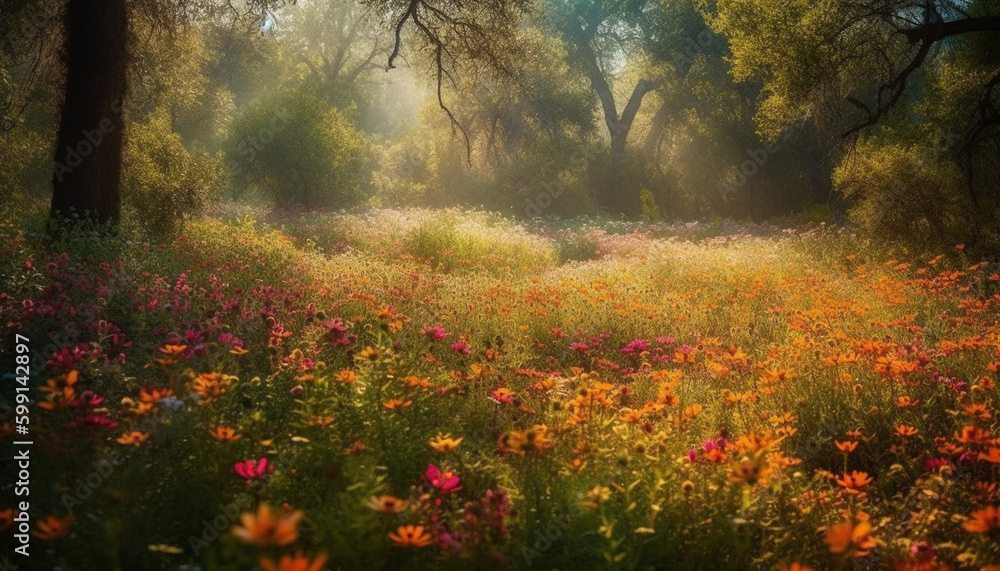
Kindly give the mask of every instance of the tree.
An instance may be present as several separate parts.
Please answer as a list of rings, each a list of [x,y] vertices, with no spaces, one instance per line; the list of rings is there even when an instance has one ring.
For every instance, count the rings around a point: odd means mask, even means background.
[[[837,107],[836,112],[848,118],[843,135],[851,136],[882,121],[915,85],[922,71],[931,64],[953,38],[978,33],[1000,34],[1000,8],[994,0],[845,0],[837,2],[816,2],[801,0],[775,3],[768,0],[706,0],[716,30],[726,35],[733,50],[733,73],[737,80],[756,78],[763,80],[766,97],[760,108],[763,127],[772,133],[806,113],[839,101],[844,103],[853,114]],[[1000,69],[982,80],[982,99],[984,106],[995,111]]]
[[[126,96],[130,10],[125,0],[68,0],[63,13],[65,83],[56,145],[51,214],[54,219],[73,220],[89,219],[113,229],[119,221],[121,209],[121,182],[124,123],[123,113]],[[210,3],[178,6],[171,0],[145,0],[130,9],[143,11],[151,19],[163,25],[180,25],[185,18],[217,8]],[[242,13],[229,1],[224,6],[238,18],[255,17],[283,0],[250,0]]]
[[[626,142],[644,97],[662,84],[660,80],[638,79],[623,108],[619,111],[610,77],[614,73],[612,68],[622,63],[633,49],[642,47],[639,24],[655,7],[656,3],[635,0],[606,2],[601,0],[586,2],[552,2],[550,18],[569,49],[571,60],[583,70],[600,101],[604,120],[610,139],[610,165],[606,183],[598,187],[597,198],[601,206],[614,211],[622,211],[627,203],[625,165]]]
[[[57,137],[51,209],[53,217],[89,217],[99,224],[117,224],[120,216],[121,159],[124,125],[122,112],[126,87],[127,16],[125,0],[68,0],[64,15],[65,42],[64,47],[66,72],[64,98]]]

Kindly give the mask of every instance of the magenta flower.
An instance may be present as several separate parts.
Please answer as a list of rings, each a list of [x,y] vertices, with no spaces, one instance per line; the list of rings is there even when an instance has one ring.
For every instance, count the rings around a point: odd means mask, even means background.
[[[465,355],[471,353],[471,348],[463,341],[459,341],[449,346],[452,350]]]
[[[432,327],[428,325],[424,325],[422,329],[422,333],[428,337],[433,341],[444,340],[448,335],[445,331],[441,325],[435,325]]]
[[[648,350],[648,341],[641,339],[636,339],[632,341],[621,350],[621,354],[638,354],[644,352]]]
[[[248,485],[255,479],[259,478],[267,474],[273,473],[274,469],[273,465],[269,463],[266,457],[262,457],[260,460],[256,461],[252,459],[236,463],[233,467],[233,471],[245,479]]]
[[[459,485],[460,479],[450,471],[446,471],[442,472],[439,468],[433,465],[429,465],[424,475],[424,479],[434,487],[444,493],[456,492],[462,489]]]

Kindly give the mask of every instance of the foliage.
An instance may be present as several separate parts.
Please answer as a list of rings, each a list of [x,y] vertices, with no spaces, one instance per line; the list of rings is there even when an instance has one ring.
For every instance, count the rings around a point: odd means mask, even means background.
[[[358,130],[347,112],[331,107],[320,99],[305,93],[288,93],[275,100],[258,99],[243,109],[234,121],[228,142],[228,158],[234,170],[232,181],[238,196],[249,187],[262,192],[281,208],[302,207],[346,207],[357,203],[365,198],[364,170],[366,158],[366,135]]]
[[[900,262],[834,228],[760,235],[755,227],[719,226],[725,233],[698,238],[684,226],[640,227],[628,222],[580,221],[564,229],[589,238],[600,253],[585,262],[553,263],[556,227],[535,230],[483,213],[382,211],[373,214],[280,216],[270,223],[237,213],[232,223],[198,218],[161,247],[126,239],[97,256],[57,243],[42,249],[19,224],[0,224],[0,273],[7,277],[0,313],[7,328],[31,339],[32,435],[32,485],[49,491],[32,501],[32,554],[45,568],[164,568],[248,569],[285,556],[302,567],[322,556],[349,568],[465,569],[476,567],[607,569],[772,569],[797,563],[813,568],[996,565],[997,446],[997,264],[970,261],[963,251]],[[320,248],[329,227],[358,248]],[[13,439],[12,407],[3,408],[3,439]],[[513,262],[506,270],[483,272],[501,260]]]
[[[190,152],[184,146],[179,135],[171,131],[166,112],[152,114],[144,123],[130,125],[125,152],[128,167],[125,171],[123,183],[124,202],[128,215],[142,228],[154,236],[171,236],[177,234],[186,218],[203,211],[205,207],[221,198],[227,177],[222,154],[211,155],[206,152]]]

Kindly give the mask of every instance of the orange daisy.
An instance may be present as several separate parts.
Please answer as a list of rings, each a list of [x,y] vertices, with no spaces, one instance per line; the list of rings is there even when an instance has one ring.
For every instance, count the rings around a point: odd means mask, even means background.
[[[431,535],[425,531],[423,526],[406,525],[398,527],[396,532],[389,532],[389,537],[395,545],[402,547],[423,547],[433,543],[433,539]]]
[[[303,512],[297,510],[287,514],[275,516],[267,503],[261,503],[256,514],[247,511],[241,515],[242,526],[235,526],[232,533],[245,543],[258,546],[271,546],[275,547],[288,545],[298,538],[297,524],[303,517]]]

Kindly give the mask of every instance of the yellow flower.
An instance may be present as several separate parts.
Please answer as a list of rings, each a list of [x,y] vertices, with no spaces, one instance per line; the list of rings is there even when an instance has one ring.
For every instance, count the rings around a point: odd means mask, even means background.
[[[597,485],[595,487],[588,491],[586,495],[587,499],[579,502],[579,505],[586,508],[596,509],[604,502],[611,498],[611,490],[605,486]]]
[[[435,450],[439,452],[449,452],[455,449],[462,442],[463,438],[452,439],[450,434],[443,435],[439,434],[436,437],[429,440],[429,445]]]
[[[544,425],[535,425],[530,428],[523,431],[513,431],[507,435],[505,445],[512,451],[521,455],[538,452],[552,448],[554,445],[553,441],[547,436],[548,428]]]
[[[381,356],[381,353],[376,349],[368,345],[366,348],[362,350],[357,354],[357,358],[362,360],[375,361]]]

